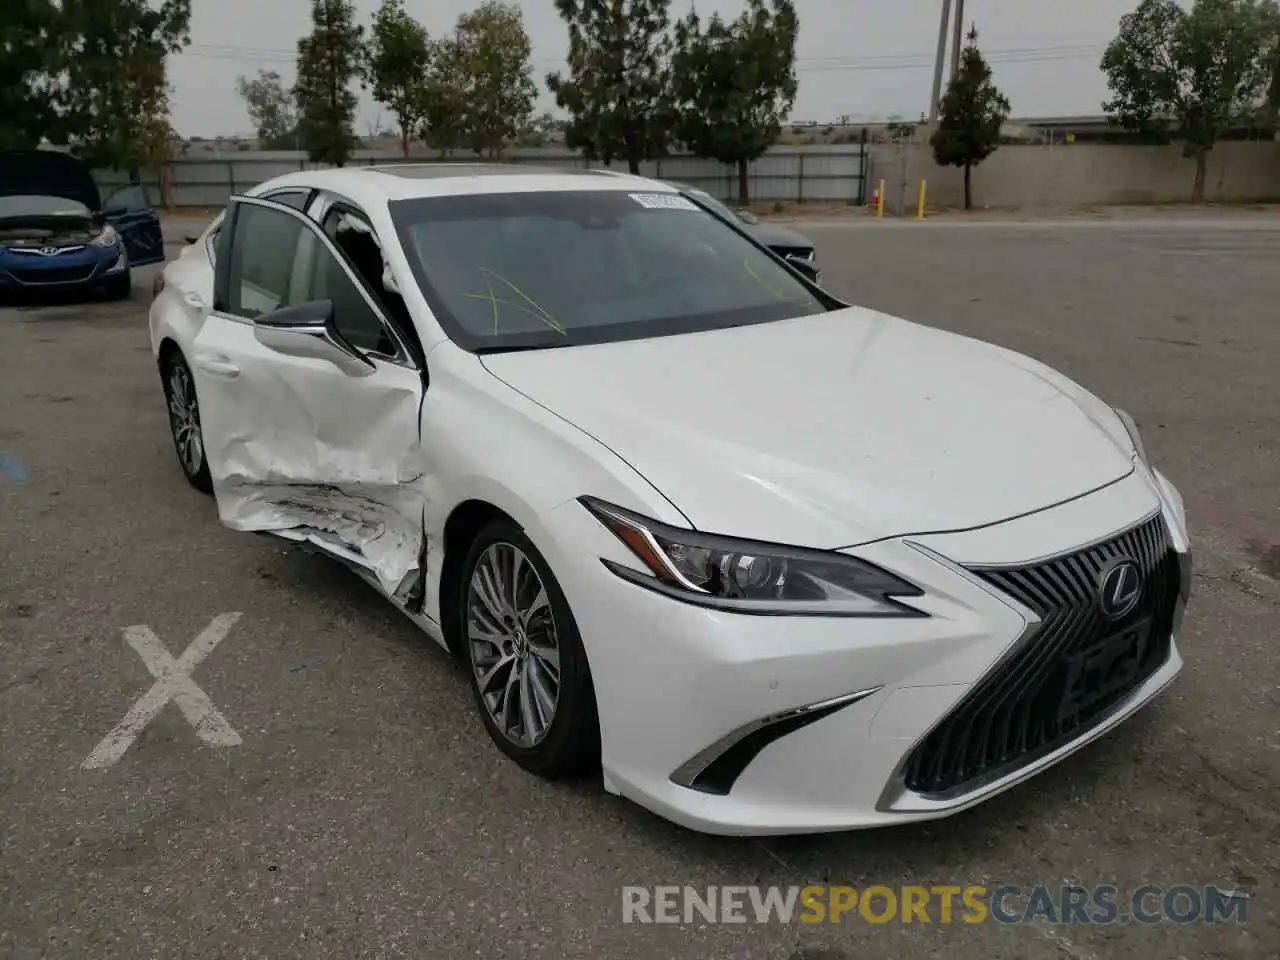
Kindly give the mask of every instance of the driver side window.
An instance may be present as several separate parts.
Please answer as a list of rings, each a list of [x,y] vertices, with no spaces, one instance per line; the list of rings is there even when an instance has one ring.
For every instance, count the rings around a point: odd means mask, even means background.
[[[152,206],[147,195],[145,188],[140,185],[132,185],[117,190],[109,195],[102,204],[107,211],[135,212],[142,212],[151,210]]]
[[[226,312],[249,320],[282,308],[324,299],[333,302],[335,326],[355,347],[381,355],[396,355],[397,346],[380,317],[370,306],[335,255],[303,220],[279,210],[243,203],[236,212],[229,250],[224,248],[228,272]]]
[[[278,309],[306,302],[305,292],[295,283],[296,263],[306,226],[297,219],[281,212],[243,203],[236,212],[230,237],[225,225],[221,231],[220,257],[227,260],[228,280],[226,310],[232,314],[249,320]]]

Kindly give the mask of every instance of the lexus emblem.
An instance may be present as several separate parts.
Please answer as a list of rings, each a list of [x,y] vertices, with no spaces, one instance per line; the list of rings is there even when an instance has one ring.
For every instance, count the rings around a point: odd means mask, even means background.
[[[1110,620],[1120,619],[1132,611],[1139,601],[1142,591],[1142,579],[1141,572],[1136,562],[1123,557],[1104,570],[1099,579],[1099,600],[1101,612]]]

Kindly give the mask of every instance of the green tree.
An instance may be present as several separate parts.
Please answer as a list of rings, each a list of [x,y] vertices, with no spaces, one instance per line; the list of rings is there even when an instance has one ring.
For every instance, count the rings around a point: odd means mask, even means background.
[[[671,53],[669,0],[556,0],[556,8],[569,27],[568,77],[555,72],[545,79],[559,106],[570,114],[565,144],[582,151],[588,160],[609,164],[615,159],[625,160],[631,173],[638,174],[641,161],[665,155],[672,137],[675,115],[671,86]]]
[[[448,151],[464,145],[468,110],[467,100],[469,83],[465,56],[459,40],[454,37],[447,37],[433,43],[429,70],[419,92],[420,136],[427,145],[439,151],[442,158]]]
[[[297,131],[296,110],[292,94],[284,85],[278,72],[260,70],[257,77],[251,80],[244,76],[238,77],[238,91],[245,102],[247,111],[262,146],[267,149],[277,149],[289,146],[296,146],[296,142],[291,142]]]
[[[713,158],[737,168],[739,204],[748,204],[748,166],[778,140],[782,123],[792,107],[797,91],[795,56],[798,21],[792,0],[750,0],[738,19],[729,24],[713,14],[704,31],[695,11],[677,25],[673,63],[674,91],[678,109],[677,136],[695,155]]]
[[[520,7],[493,0],[487,0],[480,7],[459,17],[455,37],[461,62],[458,72],[465,88],[465,138],[468,146],[478,154],[500,159],[504,144],[513,139],[530,121],[536,96],[530,61],[532,46],[524,26]]]
[[[1137,9],[1121,18],[1120,32],[1108,47],[1101,62],[1113,97],[1102,106],[1124,128],[1151,132],[1167,140],[1172,123],[1184,142],[1183,155],[1196,161],[1192,202],[1204,202],[1207,159],[1221,133],[1235,122],[1255,116],[1267,82],[1265,8],[1255,0],[1196,0],[1189,12],[1173,0],[1142,0]]]
[[[151,168],[163,154],[156,146],[168,140],[169,91],[166,68],[167,55],[180,51],[189,42],[190,0],[163,0],[157,4],[141,0],[62,0],[61,8],[64,42],[56,70],[66,78],[59,95],[62,128],[75,152],[91,166],[127,170],[135,182],[141,169]]]
[[[1267,25],[1264,42],[1264,68],[1268,76],[1267,84],[1268,90],[1265,106],[1265,121],[1268,127],[1274,129],[1280,117],[1280,3],[1272,2],[1267,7],[1264,18]]]
[[[967,36],[967,44],[961,54],[959,70],[949,85],[940,105],[938,124],[930,139],[935,160],[939,165],[962,167],[964,171],[964,201],[966,211],[972,208],[971,170],[998,149],[1002,127],[1010,112],[1010,103],[994,84],[990,67],[977,46],[978,31],[973,26]]]
[[[422,121],[423,88],[430,67],[432,47],[428,33],[424,26],[407,13],[401,0],[384,0],[374,18],[364,52],[364,73],[375,99],[393,112],[399,125],[403,156],[408,157],[411,137]]]
[[[3,0],[0,4],[0,49],[5,53],[0,58],[0,149],[32,148],[38,145],[43,137],[55,134],[56,114],[52,79],[49,67],[58,60],[61,29],[58,11],[50,0]]]
[[[170,164],[179,149],[181,138],[171,124],[168,91],[165,89],[149,114],[145,115],[137,130],[136,139],[129,152],[130,162],[138,168],[155,172],[159,181],[160,201],[166,207],[172,206]]]
[[[545,147],[558,136],[563,134],[566,124],[549,112],[543,112],[537,116],[530,118],[517,135],[518,144],[525,147]]]
[[[313,33],[298,41],[297,78],[293,93],[298,108],[300,138],[312,162],[344,166],[358,142],[353,129],[357,98],[351,87],[361,68],[363,28],[354,23],[354,12],[351,0],[312,0]]]

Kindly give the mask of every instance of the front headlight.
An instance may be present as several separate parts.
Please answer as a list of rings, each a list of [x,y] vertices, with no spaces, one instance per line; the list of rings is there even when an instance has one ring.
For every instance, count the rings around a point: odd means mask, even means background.
[[[919,617],[927,615],[902,604],[897,599],[924,595],[918,587],[876,566],[841,553],[742,540],[672,527],[590,497],[581,497],[580,502],[629,549],[644,566],[642,571],[604,559],[605,566],[623,579],[686,602],[739,613],[761,615]]]
[[[117,230],[112,225],[106,225],[100,234],[91,241],[92,245],[103,248],[109,248],[117,245],[120,238]]]
[[[1136,423],[1130,414],[1119,408],[1113,408],[1115,412],[1125,427],[1133,444],[1138,457],[1145,463],[1149,463],[1146,450]]]

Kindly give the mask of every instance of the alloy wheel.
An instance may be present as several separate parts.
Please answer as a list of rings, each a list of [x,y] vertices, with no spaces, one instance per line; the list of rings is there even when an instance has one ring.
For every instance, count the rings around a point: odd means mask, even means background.
[[[171,429],[179,457],[188,476],[195,477],[203,466],[203,446],[198,407],[193,384],[189,373],[183,364],[175,363],[170,367],[168,383],[168,400]]]
[[[480,696],[494,724],[512,744],[524,748],[536,746],[547,736],[555,717],[560,691],[560,652],[554,615],[542,578],[525,553],[511,543],[499,542],[490,545],[475,563],[467,590],[466,615],[467,642]]]

